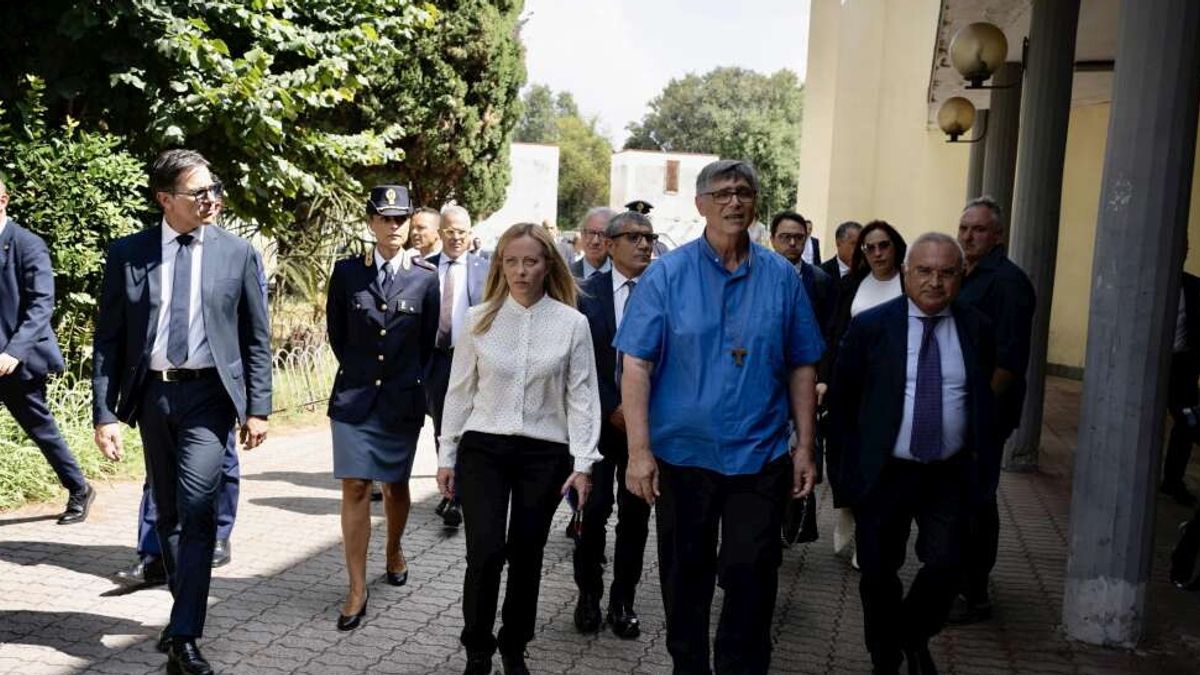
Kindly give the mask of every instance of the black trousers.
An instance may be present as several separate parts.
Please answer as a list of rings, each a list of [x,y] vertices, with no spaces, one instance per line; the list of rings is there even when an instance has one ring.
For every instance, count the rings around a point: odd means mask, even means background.
[[[574,466],[566,445],[521,437],[466,432],[459,445],[456,491],[462,505],[466,536],[467,568],[464,580],[463,601],[464,626],[460,640],[469,652],[492,654],[498,646],[502,652],[520,652],[534,636],[543,554],[553,516],[561,498],[559,491]],[[507,560],[508,568],[506,595],[502,611],[502,627],[497,637],[493,636],[501,572]]]
[[[1169,437],[1163,466],[1162,481],[1163,486],[1172,487],[1182,485],[1191,456],[1194,439],[1182,409],[1196,406],[1200,400],[1200,392],[1197,387],[1197,373],[1188,356],[1177,354],[1173,356],[1169,375],[1168,398],[1168,410],[1172,418],[1172,427]]]
[[[195,638],[203,635],[217,522],[216,513],[226,441],[235,423],[235,410],[214,371],[212,375],[196,380],[169,383],[152,381],[147,384],[139,417],[137,421],[144,447],[146,467],[157,512],[156,529],[174,600],[167,635]]]
[[[41,377],[25,380],[19,378],[20,367],[17,372],[0,378],[0,399],[19,426],[37,446],[57,476],[62,486],[72,493],[82,490],[86,485],[84,476],[74,456],[71,452],[47,406],[45,398],[46,388],[46,379]]]
[[[861,572],[860,593],[863,608],[866,645],[877,669],[888,670],[898,667],[904,645],[922,646],[943,627],[960,582],[963,541],[967,530],[969,494],[974,463],[961,453],[947,461],[924,464],[911,461],[891,460],[886,464],[875,486],[855,507],[857,553]],[[914,521],[919,525],[916,552],[922,565],[905,597],[898,572],[904,563],[911,526]]]
[[[584,507],[582,533],[577,543],[573,557],[575,581],[581,592],[603,595],[603,564],[606,542],[606,527],[614,505],[614,482],[616,489],[617,520],[612,583],[609,596],[611,603],[621,603],[628,608],[632,606],[643,568],[645,546],[648,536],[650,505],[626,490],[625,475],[628,459],[627,454],[617,454],[592,465],[592,491]]]
[[[984,604],[990,602],[988,586],[990,574],[996,563],[998,552],[1000,522],[997,495],[993,494],[987,497],[975,500],[970,507],[970,516],[963,548],[963,582],[959,592],[972,604]],[[1000,442],[1001,448],[1015,429],[1010,427],[998,431],[1002,439]],[[998,466],[992,466],[990,476],[980,479],[989,483],[1002,469]]]
[[[768,673],[772,646],[770,633],[776,597],[781,551],[780,533],[782,505],[791,487],[792,462],[786,453],[755,474],[726,476],[701,468],[677,466],[658,460],[660,494],[656,510],[661,583],[667,626],[667,645],[677,675],[709,674],[709,626],[715,581],[726,591],[715,639],[713,660],[717,674]]]
[[[453,350],[447,350],[435,349],[430,359],[426,390],[426,397],[427,407],[434,424],[435,436],[435,444],[440,445],[441,426],[445,400],[453,357]]]

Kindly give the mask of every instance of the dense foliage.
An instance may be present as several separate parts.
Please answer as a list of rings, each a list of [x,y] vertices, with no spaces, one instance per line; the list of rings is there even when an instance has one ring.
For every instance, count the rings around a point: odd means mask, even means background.
[[[650,111],[641,122],[630,125],[625,148],[716,154],[723,158],[739,158],[751,160],[758,170],[762,186],[758,209],[766,216],[795,205],[799,165],[799,143],[803,102],[803,88],[794,72],[785,69],[768,76],[744,69],[724,67],[715,69],[703,75],[690,74],[681,79],[672,80],[649,105]]]

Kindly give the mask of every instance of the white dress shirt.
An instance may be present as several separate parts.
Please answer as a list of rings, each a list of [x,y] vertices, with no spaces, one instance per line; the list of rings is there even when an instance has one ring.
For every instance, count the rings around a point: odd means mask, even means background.
[[[179,248],[176,238],[181,234],[173,229],[164,219],[161,226],[161,250],[159,307],[156,330],[148,367],[152,370],[166,370],[174,368],[195,369],[214,367],[215,363],[205,332],[201,297],[203,246],[207,225],[202,225],[190,233],[195,237],[190,245],[191,253],[191,273],[189,292],[188,341],[188,358],[181,366],[172,365],[167,356],[175,261]]]
[[[489,330],[480,336],[472,331],[489,302],[470,309],[455,352],[444,407],[438,467],[455,467],[460,439],[466,431],[518,436],[566,444],[574,458],[574,470],[589,474],[593,463],[602,459],[597,449],[600,433],[600,408],[597,376],[588,321],[576,309],[546,296],[527,309],[510,296],[505,298]]]
[[[1,235],[4,229],[7,224],[8,220],[7,215],[3,216],[0,216],[0,233]]]
[[[467,285],[467,262],[465,253],[456,259],[452,259],[443,251],[438,262],[439,288],[444,290],[446,284],[447,274],[453,275],[454,285],[454,291],[451,314],[451,349],[456,346],[469,306],[469,301]]]
[[[839,274],[840,277],[844,277],[848,274],[850,270],[850,266],[843,262],[840,257],[836,257],[837,262]]]
[[[615,265],[611,271],[614,303],[614,307],[616,327],[620,327],[623,317],[625,306],[633,289],[626,283],[630,280],[618,271]],[[640,277],[637,277],[631,280],[636,284]]]
[[[385,259],[377,247],[374,252],[374,259],[377,271],[377,281],[381,287],[385,284],[386,278],[383,268],[385,262],[390,264],[393,274],[401,270],[407,270],[411,268],[412,260],[420,255],[418,249],[401,250],[396,255],[389,259]]]
[[[940,354],[942,389],[942,459],[947,459],[962,449],[966,438],[967,416],[967,383],[966,368],[954,318],[948,307],[938,314],[944,317],[934,328],[934,335],[937,340]],[[904,408],[900,427],[893,450],[893,456],[901,459],[916,460],[910,451],[914,413],[915,393],[919,355],[925,326],[920,317],[928,316],[909,299],[908,305],[907,358]]]

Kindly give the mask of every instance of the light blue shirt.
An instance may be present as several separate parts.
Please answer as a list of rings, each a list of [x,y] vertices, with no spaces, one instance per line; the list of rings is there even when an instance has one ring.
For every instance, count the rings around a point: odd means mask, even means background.
[[[726,270],[718,255],[703,236],[671,251],[648,267],[632,296],[614,343],[617,350],[654,363],[649,406],[651,448],[655,457],[674,465],[705,468],[724,475],[753,474],[788,451],[790,413],[788,379],[793,369],[819,361],[825,347],[799,275],[785,258],[753,243],[747,258],[733,273]],[[735,350],[741,355],[743,365],[738,365]]]
[[[942,383],[942,428],[943,438],[941,459],[947,459],[961,450],[965,443],[967,423],[967,375],[961,346],[955,321],[948,307],[938,315],[946,317],[939,321],[934,329],[934,335],[938,343],[940,355]],[[900,459],[919,461],[910,453],[919,354],[924,332],[924,325],[920,318],[927,316],[909,299],[908,306],[907,358],[904,407],[900,428],[893,451],[893,456]]]
[[[598,268],[591,266],[586,257],[580,259],[583,272],[582,279],[586,280],[595,274],[610,271],[612,267],[611,258],[606,258],[604,263]]]

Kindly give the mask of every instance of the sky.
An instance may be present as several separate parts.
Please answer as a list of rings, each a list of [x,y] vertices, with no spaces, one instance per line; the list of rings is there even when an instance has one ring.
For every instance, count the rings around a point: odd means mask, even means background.
[[[525,0],[523,35],[529,84],[547,84],[555,91],[571,91],[583,114],[598,116],[601,130],[619,150],[625,140],[627,124],[642,120],[648,104],[671,80],[692,73],[701,74],[719,66],[738,66],[769,74],[785,67],[797,72],[803,81],[806,65],[810,0]]]

